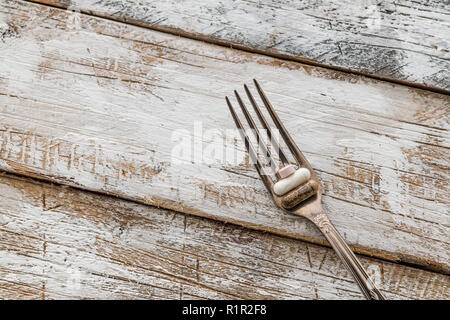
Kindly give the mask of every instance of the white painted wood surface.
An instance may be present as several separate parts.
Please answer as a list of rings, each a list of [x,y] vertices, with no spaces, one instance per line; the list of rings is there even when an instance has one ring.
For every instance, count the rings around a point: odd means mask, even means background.
[[[2,26],[0,50],[0,168],[6,171],[33,176],[121,197],[186,213],[220,220],[318,243],[325,243],[318,231],[305,220],[290,216],[275,207],[252,167],[242,163],[236,166],[214,161],[210,164],[193,163],[175,164],[170,155],[175,144],[170,137],[175,129],[184,129],[193,133],[195,121],[202,121],[203,130],[234,128],[223,97],[254,77],[260,80],[290,132],[319,174],[324,190],[324,206],[337,228],[357,251],[385,259],[405,262],[444,272],[449,271],[449,185],[449,100],[447,96],[348,74],[238,51],[71,12],[19,1],[6,0],[0,4],[0,19]],[[226,144],[244,158],[245,153],[240,138]],[[205,144],[210,143],[207,137],[198,136]]]
[[[442,90],[450,91],[450,8],[448,1],[436,0],[422,0],[418,1],[404,0],[397,1],[389,0],[385,1],[365,0],[360,1],[338,0],[323,1],[319,0],[229,0],[225,1],[179,0],[132,0],[114,1],[102,0],[98,1],[84,0],[34,0],[43,3],[47,3],[106,17],[207,40],[286,57],[345,69],[384,78],[397,80]]]
[[[19,299],[100,299],[321,299],[362,299],[359,289],[331,249],[223,223],[173,212],[105,196],[7,175],[0,178],[0,298]],[[362,263],[386,295],[392,299],[449,299],[450,278],[445,275],[372,259],[361,257]]]

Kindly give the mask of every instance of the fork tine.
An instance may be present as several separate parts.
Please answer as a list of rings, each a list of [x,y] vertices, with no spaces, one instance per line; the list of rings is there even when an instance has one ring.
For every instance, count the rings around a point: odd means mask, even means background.
[[[280,120],[274,109],[256,79],[253,79],[258,92],[272,119],[274,123],[280,132],[285,142],[291,151],[299,166],[305,161],[298,147],[293,140]]]
[[[274,171],[275,172],[277,172],[278,168],[277,164],[276,163],[272,157],[268,148],[266,144],[262,141],[259,130],[256,126],[256,125],[249,113],[247,108],[243,102],[240,96],[236,90],[234,90],[235,95],[238,102],[250,127],[250,128],[254,130],[256,135],[257,141],[265,155],[268,159],[270,164]]]
[[[267,130],[269,139],[273,140],[272,139],[272,133],[270,128],[265,118],[255,100],[248,88],[244,83],[244,88],[249,99],[260,121],[265,129]],[[288,161],[286,156],[283,151],[280,147],[278,143],[274,139],[273,143],[275,147],[278,151],[279,152],[280,160],[282,161],[283,165],[285,165],[289,164],[289,161]]]
[[[247,151],[252,159],[258,172],[266,187],[271,193],[274,184],[271,178],[266,174],[265,170],[262,166],[252,145],[237,115],[234,110],[228,97],[225,97],[227,104],[232,115],[234,121],[239,130]]]

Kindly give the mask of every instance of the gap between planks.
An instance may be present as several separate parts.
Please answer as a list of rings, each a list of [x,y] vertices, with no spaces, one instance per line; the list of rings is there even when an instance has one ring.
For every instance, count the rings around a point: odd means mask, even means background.
[[[362,250],[359,252],[364,252],[364,248],[360,248],[359,250]],[[26,170],[23,172],[28,172],[26,173],[30,174],[30,171],[26,171]],[[131,198],[132,201],[133,199],[133,201],[137,199]],[[308,239],[310,240],[312,239],[306,238],[304,239]],[[185,214],[186,214],[186,212],[182,212]],[[230,222],[233,222],[231,219]],[[123,195],[124,194],[120,195],[123,196]],[[23,167],[22,169],[24,169]],[[315,241],[317,241],[316,239]],[[373,250],[372,248],[371,250]],[[175,208],[176,210],[176,207]],[[370,252],[369,253],[370,255]]]
[[[131,18],[111,16],[102,12],[95,11],[95,12],[81,8],[77,8],[80,13],[103,18],[103,19],[123,23],[178,36],[194,40],[202,41],[208,43],[224,47],[237,49],[245,52],[252,53],[275,58],[285,61],[289,61],[298,62],[306,65],[324,68],[332,70],[339,71],[355,75],[363,76],[374,79],[407,86],[447,95],[450,95],[450,91],[442,88],[429,86],[414,82],[378,75],[371,73],[325,63],[321,63],[315,60],[306,57],[284,54],[274,51],[257,48],[253,46],[247,46],[239,43],[226,40],[216,39],[209,36],[198,33],[187,32],[179,28],[160,26],[162,25],[151,24]],[[63,9],[67,10],[70,5],[70,0],[60,0],[54,1],[52,0],[21,0],[23,1],[35,3],[40,5]]]
[[[59,299],[64,298],[148,298],[171,299],[196,298],[229,299],[362,299],[357,286],[331,249],[246,228],[228,225],[224,222],[189,216],[109,197],[105,195],[25,178],[12,174],[0,174],[0,184],[3,207],[0,219],[2,223],[0,248],[3,252],[0,268],[0,296],[11,298]],[[448,299],[449,277],[443,275],[379,260],[363,257],[362,262],[383,291],[392,299]],[[77,274],[79,283],[73,283]]]
[[[70,188],[102,197],[109,197],[118,199],[118,201],[126,201],[140,205],[144,205],[153,208],[171,212],[194,218],[209,220],[214,222],[233,225],[237,228],[244,228],[254,232],[266,233],[282,239],[299,241],[301,243],[310,244],[332,250],[331,246],[327,240],[321,241],[315,238],[307,237],[285,235],[281,233],[268,230],[264,230],[258,227],[252,228],[241,223],[232,220],[228,221],[224,219],[216,219],[207,215],[197,214],[192,214],[185,211],[177,210],[177,206],[172,206],[165,204],[161,206],[144,203],[133,198],[115,194],[107,191],[100,191],[83,187],[69,182],[59,182],[42,175],[37,174],[31,171],[26,174],[22,174],[10,171],[5,171],[0,169],[0,178],[3,177],[25,181],[29,180],[34,183],[40,183]],[[373,250],[368,250],[360,246],[350,245],[357,255],[365,258],[383,261],[401,266],[422,270],[448,276],[450,273],[445,269],[437,268],[432,266],[428,267],[422,264],[391,258],[389,253],[385,253],[380,250],[377,252]],[[42,200],[43,208],[47,207],[46,202],[45,193]],[[52,207],[46,209],[50,210],[57,209],[59,205]]]

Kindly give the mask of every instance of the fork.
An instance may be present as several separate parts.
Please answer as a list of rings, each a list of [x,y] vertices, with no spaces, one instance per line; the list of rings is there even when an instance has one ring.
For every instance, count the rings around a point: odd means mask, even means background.
[[[307,218],[315,224],[330,243],[332,247],[354,278],[366,299],[373,300],[386,300],[384,296],[374,284],[357,258],[333,225],[325,213],[322,206],[322,192],[317,175],[284,126],[258,82],[254,79],[255,86],[263,103],[280,134],[296,162],[298,170],[291,164],[286,154],[275,139],[272,130],[247,86],[243,86],[253,108],[272,145],[278,152],[279,162],[274,159],[266,142],[262,141],[262,135],[260,131],[236,89],[234,93],[237,101],[252,131],[256,137],[258,145],[270,166],[275,173],[275,181],[267,172],[258,156],[257,150],[252,144],[228,97],[225,98],[235,123],[238,128],[248,153],[255,166],[257,171],[277,206],[293,214]]]

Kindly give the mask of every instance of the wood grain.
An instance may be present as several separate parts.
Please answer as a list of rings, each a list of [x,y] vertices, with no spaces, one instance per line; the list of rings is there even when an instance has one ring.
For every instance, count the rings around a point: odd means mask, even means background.
[[[239,165],[228,163],[206,154],[207,163],[198,160],[182,162],[171,154],[177,142],[172,140],[173,131],[181,129],[195,136],[204,146],[221,145],[225,130],[234,126],[223,98],[254,77],[260,80],[288,129],[319,175],[324,191],[324,207],[337,228],[357,252],[390,260],[403,262],[442,272],[449,273],[449,97],[417,89],[217,46],[86,15],[20,1],[6,0],[0,4],[0,19],[3,23],[0,54],[0,169],[104,193],[189,214],[211,218],[325,245],[325,240],[309,222],[287,214],[275,207],[253,167],[246,163],[244,147],[239,137],[223,142],[242,161]],[[218,141],[194,131],[195,122],[200,120],[203,130],[216,129]]]
[[[294,1],[290,0],[235,0],[231,1],[129,0],[122,1],[58,0],[37,0],[37,2],[55,5],[143,26],[254,51],[320,65],[335,67],[371,75],[376,77],[404,82],[450,92],[450,7],[446,1],[437,0],[363,1],[335,0],[331,1],[313,0]]]
[[[12,176],[0,176],[0,298],[15,299],[65,299],[69,298],[106,299],[280,299],[363,299],[358,288],[333,251],[327,248],[223,223],[186,215],[74,189]],[[445,275],[362,257],[362,262],[387,296],[393,299],[449,299],[450,278]]]

